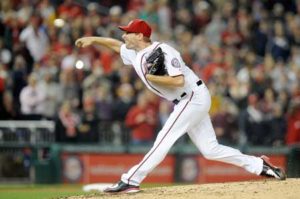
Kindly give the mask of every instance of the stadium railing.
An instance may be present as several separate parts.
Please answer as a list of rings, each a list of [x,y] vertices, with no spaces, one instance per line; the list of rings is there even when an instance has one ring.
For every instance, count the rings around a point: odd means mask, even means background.
[[[54,121],[0,121],[0,182],[4,182],[6,183],[13,182],[34,182],[34,173],[35,173],[33,165],[36,159],[47,159],[47,152],[50,148],[51,144],[55,141],[54,128]]]

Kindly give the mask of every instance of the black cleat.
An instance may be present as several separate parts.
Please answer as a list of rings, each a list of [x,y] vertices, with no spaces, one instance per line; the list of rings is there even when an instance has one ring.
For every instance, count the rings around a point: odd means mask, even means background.
[[[263,161],[263,169],[260,175],[263,176],[275,178],[279,180],[284,180],[286,179],[286,175],[283,169],[280,168],[275,166],[270,162],[269,158],[265,156],[261,156],[261,158]]]
[[[107,193],[136,193],[140,191],[140,190],[139,186],[131,185],[125,183],[121,181],[118,182],[118,183],[112,186],[105,189],[104,192]]]

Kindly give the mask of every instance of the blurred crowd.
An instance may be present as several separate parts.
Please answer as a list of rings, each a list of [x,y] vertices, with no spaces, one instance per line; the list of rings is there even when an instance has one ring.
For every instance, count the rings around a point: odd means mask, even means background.
[[[131,19],[140,18],[147,20],[153,28],[152,41],[159,40],[167,43],[179,50],[186,64],[194,70],[206,83],[212,95],[211,118],[220,141],[229,144],[240,144],[278,146],[300,142],[300,0],[184,0],[104,0],[98,1],[76,0],[1,0],[0,23],[0,120],[54,120],[57,142],[77,142],[100,143],[104,140],[118,144],[151,144],[158,130],[168,117],[173,104],[159,98],[145,88],[131,67],[123,65],[118,55],[100,45],[79,49],[74,46],[75,39],[85,36],[101,36],[121,39],[122,34],[117,25],[126,25]]]

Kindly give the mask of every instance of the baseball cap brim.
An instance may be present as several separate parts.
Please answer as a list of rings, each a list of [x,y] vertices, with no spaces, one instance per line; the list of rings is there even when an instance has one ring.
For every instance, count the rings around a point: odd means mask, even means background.
[[[121,28],[122,31],[134,33],[133,29],[132,31],[131,28],[128,26],[118,26],[120,30]]]

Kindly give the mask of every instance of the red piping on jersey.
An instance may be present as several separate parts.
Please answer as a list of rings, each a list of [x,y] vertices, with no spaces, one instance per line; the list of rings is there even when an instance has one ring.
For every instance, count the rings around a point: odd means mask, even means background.
[[[185,109],[191,100],[194,94],[194,91],[193,93],[192,91],[191,96],[190,98],[181,111],[174,121],[170,127],[167,131],[166,133],[158,144],[154,149],[149,155],[140,165],[133,173],[128,179],[128,185],[130,182],[130,180],[133,176],[138,170],[149,158],[156,150],[160,145],[165,138],[168,134],[178,119],[179,117]]]
[[[143,56],[144,58],[145,53],[144,53],[141,58],[141,64],[140,62],[141,69],[143,73],[144,78],[149,86],[154,90],[162,95],[162,93],[152,86],[148,81],[146,77],[146,71],[145,72],[144,74],[143,68],[144,68],[142,64]],[[162,43],[158,43],[153,50],[154,50]],[[144,69],[146,70],[148,69]]]

